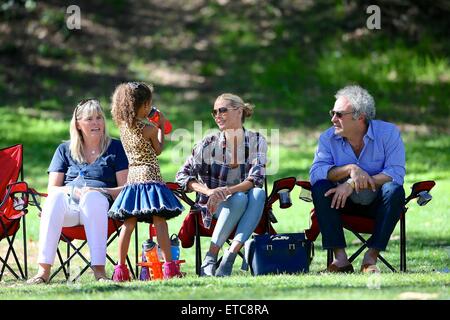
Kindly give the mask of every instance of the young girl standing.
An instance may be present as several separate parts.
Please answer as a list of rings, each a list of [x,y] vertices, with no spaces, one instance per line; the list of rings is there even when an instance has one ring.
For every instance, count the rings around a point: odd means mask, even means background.
[[[161,113],[159,124],[146,123],[143,121],[149,113],[152,105],[152,88],[143,83],[137,82],[129,82],[118,85],[112,97],[112,116],[120,130],[120,135],[129,163],[129,170],[127,183],[115,201],[108,213],[109,217],[124,221],[119,238],[119,264],[114,268],[113,280],[119,282],[130,280],[129,271],[125,262],[129,246],[131,235],[138,221],[142,221],[155,224],[157,234],[157,239],[165,261],[163,266],[165,279],[181,276],[178,265],[172,261],[168,228],[166,220],[178,216],[184,209],[179,201],[167,187],[162,178],[157,157],[162,151],[164,142],[164,134],[163,130],[165,119]]]

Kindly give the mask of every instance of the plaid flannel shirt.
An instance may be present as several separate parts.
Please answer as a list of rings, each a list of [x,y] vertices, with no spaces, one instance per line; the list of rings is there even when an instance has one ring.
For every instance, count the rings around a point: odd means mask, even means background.
[[[195,145],[191,154],[176,175],[176,182],[179,183],[186,192],[192,192],[188,188],[188,183],[193,180],[203,184],[212,189],[227,186],[227,181],[230,159],[229,153],[226,152],[227,148],[227,143],[224,132],[219,132],[208,136],[199,143]],[[241,177],[240,182],[247,180],[252,182],[255,187],[263,187],[265,176],[265,168],[267,160],[267,144],[265,139],[261,134],[244,129],[244,146],[238,146],[238,163],[240,166]],[[196,202],[200,207],[202,211],[202,218],[205,228],[210,228],[213,213],[208,210],[207,205],[209,197],[201,193],[197,193],[196,198]]]

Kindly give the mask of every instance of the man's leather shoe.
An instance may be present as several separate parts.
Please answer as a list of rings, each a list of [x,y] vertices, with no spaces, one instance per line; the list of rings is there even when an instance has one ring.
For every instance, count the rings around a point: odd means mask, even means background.
[[[327,272],[334,273],[353,273],[354,271],[352,264],[349,264],[345,266],[341,267],[339,267],[333,264],[330,264],[327,268]]]

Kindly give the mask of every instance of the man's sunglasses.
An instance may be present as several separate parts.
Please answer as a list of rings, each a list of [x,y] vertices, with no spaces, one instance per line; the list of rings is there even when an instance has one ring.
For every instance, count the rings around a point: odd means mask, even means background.
[[[349,114],[353,114],[354,112],[355,111],[343,112],[338,111],[330,110],[329,113],[330,116],[333,117],[336,115],[336,117],[340,119],[341,118],[345,115]]]
[[[238,108],[236,107],[220,107],[222,108],[214,109],[212,110],[211,114],[214,119],[218,114],[220,114],[226,113],[230,110],[234,110]]]

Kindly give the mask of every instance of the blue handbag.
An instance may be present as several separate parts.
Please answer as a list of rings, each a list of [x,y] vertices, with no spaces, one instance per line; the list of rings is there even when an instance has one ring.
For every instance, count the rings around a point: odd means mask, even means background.
[[[305,238],[305,233],[288,233],[284,234],[276,234],[272,235],[266,234],[260,235],[256,235],[245,243],[245,249],[246,259],[252,275],[278,274],[282,273],[291,274],[309,272],[309,266],[312,260],[314,250],[313,243]]]

